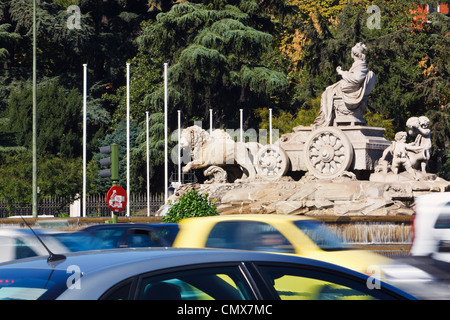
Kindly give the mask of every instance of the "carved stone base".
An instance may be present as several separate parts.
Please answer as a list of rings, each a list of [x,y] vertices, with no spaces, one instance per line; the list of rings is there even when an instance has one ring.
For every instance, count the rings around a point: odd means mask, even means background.
[[[280,181],[270,182],[266,181],[233,183],[192,184],[184,185],[175,191],[175,195],[168,199],[173,201],[190,189],[194,189],[203,194],[207,192],[209,198],[215,200],[219,214],[291,214],[313,216],[381,216],[412,215],[413,211],[412,205],[416,196],[433,192],[441,192],[450,191],[450,182],[439,178],[433,180],[423,181],[410,180],[391,182],[382,181],[378,182],[354,180],[349,179],[338,182],[328,181]]]

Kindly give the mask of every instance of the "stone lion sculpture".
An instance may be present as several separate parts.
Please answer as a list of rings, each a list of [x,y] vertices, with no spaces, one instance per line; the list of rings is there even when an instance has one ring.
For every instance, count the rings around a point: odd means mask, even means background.
[[[253,180],[256,176],[256,170],[253,161],[254,156],[260,147],[259,143],[254,142],[250,143],[235,142],[228,133],[223,130],[215,129],[211,135],[199,126],[196,125],[183,129],[181,133],[180,147],[186,151],[189,151],[192,160],[183,167],[183,173],[189,172],[190,170],[204,168],[211,166],[223,168],[226,172],[233,172],[233,167],[239,166],[243,172],[242,176],[246,176],[246,179]],[[220,170],[220,182],[224,182],[223,172],[224,171]]]

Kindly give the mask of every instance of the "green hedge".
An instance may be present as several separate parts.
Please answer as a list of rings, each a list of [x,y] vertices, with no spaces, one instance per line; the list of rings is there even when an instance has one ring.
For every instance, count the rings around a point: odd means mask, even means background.
[[[218,215],[218,213],[214,202],[207,199],[207,194],[201,195],[195,190],[191,190],[187,192],[187,193],[180,197],[179,201],[173,204],[168,211],[166,215],[162,219],[163,222],[168,223],[178,223],[182,219],[192,217],[200,217]]]

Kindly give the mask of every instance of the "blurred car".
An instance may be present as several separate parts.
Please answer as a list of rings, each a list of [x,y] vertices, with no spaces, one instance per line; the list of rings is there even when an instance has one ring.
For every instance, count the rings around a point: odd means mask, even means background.
[[[101,224],[89,226],[81,230],[79,233],[85,233],[92,236],[93,242],[90,246],[96,249],[118,248],[133,247],[171,247],[179,229],[177,224],[169,223],[117,223],[115,224]]]
[[[388,264],[392,261],[380,255],[362,250],[352,250],[343,244],[336,234],[332,231],[322,222],[302,216],[268,215],[258,215],[244,214],[236,215],[189,218],[180,221],[180,230],[172,246],[178,247],[239,249],[244,250],[287,253],[335,264],[364,273],[373,273],[370,267]]]
[[[0,262],[43,255],[47,255],[48,253],[45,248],[36,237],[30,229],[8,228],[2,228],[0,231]],[[82,235],[66,234],[58,232],[52,230],[34,229],[34,232],[39,235],[39,237],[43,239],[48,248],[52,251],[64,253],[69,252],[83,251],[93,249],[87,244],[90,242],[87,235]]]
[[[49,261],[44,257],[24,259],[13,262],[0,264],[0,299],[83,300],[192,300],[199,299],[224,300],[323,299],[416,299],[413,296],[386,283],[380,282],[378,287],[370,289],[371,280],[369,276],[337,266],[322,262],[289,255],[233,250],[165,248],[128,248],[71,253],[57,261]]]
[[[450,192],[437,192],[418,197],[415,201],[416,206],[413,221],[413,236],[411,249],[410,251],[412,256],[431,256],[435,259],[450,262]]]

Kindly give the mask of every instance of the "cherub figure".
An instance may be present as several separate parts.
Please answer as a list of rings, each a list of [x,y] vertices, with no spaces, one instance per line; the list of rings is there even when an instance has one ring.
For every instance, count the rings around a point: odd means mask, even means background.
[[[409,118],[406,124],[410,129],[409,134],[412,135],[417,135],[415,141],[409,145],[419,147],[419,152],[410,153],[409,155],[411,162],[412,167],[418,170],[420,169],[422,173],[426,173],[426,168],[431,155],[431,151],[432,145],[430,132],[429,125],[430,121],[426,116],[414,117]]]
[[[396,133],[395,137],[395,141],[393,141],[389,147],[385,149],[379,161],[380,164],[386,163],[385,157],[391,152],[393,158],[392,159],[391,169],[394,174],[398,174],[400,168],[404,167],[403,168],[414,177],[417,178],[415,170],[413,169],[411,161],[409,157],[410,152],[419,152],[422,148],[415,146],[413,146],[407,143],[406,142],[407,133],[403,131]]]

